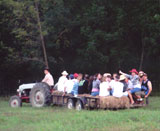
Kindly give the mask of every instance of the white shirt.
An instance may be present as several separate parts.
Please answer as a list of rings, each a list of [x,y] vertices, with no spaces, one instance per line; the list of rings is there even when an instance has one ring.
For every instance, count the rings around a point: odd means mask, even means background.
[[[110,94],[108,90],[109,86],[109,82],[102,82],[100,85],[100,91],[99,96],[109,96]]]
[[[53,86],[54,85],[54,81],[52,75],[49,73],[47,73],[42,81],[43,82],[47,83],[49,86]]]
[[[119,82],[120,81],[116,81],[112,83],[111,86],[111,87],[113,91],[113,96],[118,97],[122,97],[123,95],[123,85],[124,87],[123,83]]]
[[[141,88],[141,84],[140,83],[136,85],[133,85],[134,88]]]
[[[128,89],[132,89],[133,87],[133,85],[131,81],[129,79],[127,85],[128,83]]]
[[[74,78],[72,81],[75,83],[79,81],[78,80]]]
[[[67,80],[66,85],[66,91],[67,93],[71,93],[72,90],[74,85],[74,81],[72,80]]]
[[[111,82],[109,84],[112,89],[112,85],[114,85],[115,81],[115,80],[111,80]]]
[[[67,76],[61,76],[58,81],[58,91],[60,91],[64,92],[64,89],[66,85],[66,82],[69,80],[65,77]]]

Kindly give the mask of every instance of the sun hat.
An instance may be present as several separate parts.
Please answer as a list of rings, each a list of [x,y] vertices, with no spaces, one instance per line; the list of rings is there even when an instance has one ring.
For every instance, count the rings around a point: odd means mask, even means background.
[[[125,80],[127,78],[123,75],[120,75],[120,79],[118,80],[122,81],[120,80]]]
[[[62,74],[63,75],[68,75],[67,71],[63,71]]]
[[[76,73],[74,73],[74,78],[77,78],[78,76],[78,74]]]
[[[132,69],[130,72],[138,74],[137,70],[136,69]]]
[[[143,71],[139,71],[139,76],[143,76],[144,74],[144,72]]]

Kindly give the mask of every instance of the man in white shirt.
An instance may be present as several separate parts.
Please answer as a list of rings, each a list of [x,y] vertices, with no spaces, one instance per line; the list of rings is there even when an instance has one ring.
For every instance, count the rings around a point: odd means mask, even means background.
[[[58,91],[60,91],[64,92],[64,90],[66,86],[66,82],[68,81],[67,77],[68,73],[65,71],[63,71],[62,74],[63,75],[59,78],[58,83]]]
[[[110,85],[112,89],[113,93],[112,95],[116,97],[122,97],[123,95],[123,83],[119,82],[119,78],[118,74],[115,78],[114,83],[113,81]]]
[[[46,83],[51,87],[55,86],[54,85],[54,80],[51,74],[50,73],[48,68],[47,68],[43,70],[45,71],[44,72],[45,76],[44,79],[41,81]]]
[[[103,76],[102,81],[104,82],[100,83],[100,89],[99,96],[109,96],[110,94],[110,86],[108,81],[106,80],[109,79],[109,76]]]
[[[74,81],[73,80],[74,76],[75,75],[71,74],[69,75],[69,79],[66,83],[66,85],[64,89],[64,93],[65,92],[69,93],[67,94],[71,93],[72,90],[74,85]]]

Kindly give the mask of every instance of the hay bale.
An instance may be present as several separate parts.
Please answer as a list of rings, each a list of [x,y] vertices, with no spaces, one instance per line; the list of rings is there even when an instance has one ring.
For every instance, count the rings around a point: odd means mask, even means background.
[[[78,97],[85,97],[87,101],[88,105],[86,105],[92,108],[97,107],[99,105],[99,96],[93,96],[89,94],[79,94]],[[97,98],[98,100],[96,102],[95,98]]]
[[[116,109],[129,108],[129,104],[130,105],[128,97],[122,96],[124,97],[119,98],[112,96],[108,96],[106,97],[100,97],[100,108],[105,109]]]
[[[109,102],[109,109],[118,109],[119,107],[119,102],[120,102],[118,97],[110,96],[108,100]]]
[[[100,108],[103,109],[108,109],[109,107],[109,96],[107,97],[100,97]]]
[[[82,97],[94,97],[89,94],[80,94],[77,96]]]
[[[56,90],[52,92],[52,95],[63,95],[65,93],[57,90]]]
[[[128,97],[124,96],[123,95],[120,99],[121,104],[121,108],[124,109],[129,109],[130,107],[130,101]]]
[[[56,90],[57,91],[52,92],[53,98],[53,100],[52,100],[54,104],[60,104],[64,103],[62,102],[67,103],[67,97],[64,97],[66,96],[72,96],[72,94],[65,94],[65,96],[64,93],[65,92],[61,92]],[[62,96],[64,95],[64,96],[63,98]],[[58,96],[60,97],[57,97]]]
[[[63,101],[62,97],[56,97],[58,96],[62,96],[63,94],[63,92],[57,91],[58,90],[52,92],[53,98],[52,100],[54,104],[58,104],[63,102]]]

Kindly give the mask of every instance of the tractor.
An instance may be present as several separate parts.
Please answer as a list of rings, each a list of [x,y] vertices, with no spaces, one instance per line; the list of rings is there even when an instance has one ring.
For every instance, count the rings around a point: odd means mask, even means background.
[[[124,105],[116,108],[125,108],[136,107],[141,107],[145,105],[144,102],[144,98],[142,101],[138,101],[135,96],[134,99],[136,103],[134,106],[130,106],[128,96],[125,99],[126,101],[122,102],[120,100],[124,100],[124,99],[116,98],[115,98],[112,96],[106,98],[105,101],[100,99],[102,98],[98,96],[92,96],[88,94],[84,94],[76,96],[76,97],[70,94],[65,94],[56,90],[56,85],[52,90],[51,88],[48,84],[41,82],[40,83],[36,83],[24,84],[20,85],[18,89],[17,90],[17,95],[12,96],[9,101],[9,105],[12,107],[21,107],[23,102],[30,103],[31,103],[32,107],[43,107],[53,105],[58,105],[65,106],[69,109],[72,109],[81,110],[85,108],[86,109],[98,109],[102,107],[102,103],[109,103],[113,109],[114,108],[116,107],[112,106],[111,104],[115,102],[110,102],[110,99],[115,99],[116,101],[119,100],[120,102],[117,103],[123,103]],[[106,109],[111,109],[108,107],[106,107]],[[129,105],[129,106],[124,106],[127,105]]]

